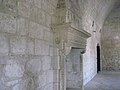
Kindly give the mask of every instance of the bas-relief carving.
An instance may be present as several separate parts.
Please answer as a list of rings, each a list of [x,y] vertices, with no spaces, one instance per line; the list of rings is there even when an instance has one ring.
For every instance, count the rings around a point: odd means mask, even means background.
[[[78,30],[72,27],[70,23],[67,23],[63,25],[53,25],[55,39],[55,43],[58,44],[59,44],[63,41],[65,44],[66,42],[67,47],[71,47],[84,48],[86,47],[86,41],[89,36],[90,38],[90,34],[85,31],[81,30]]]
[[[71,22],[71,25],[77,28],[80,28],[81,24],[80,20],[81,22],[81,16],[79,16],[80,14],[80,10],[79,12],[80,8],[79,6],[78,3],[79,5],[78,1],[74,2],[76,1],[66,0],[59,0],[57,6],[54,17],[55,19],[54,23],[57,24],[62,24],[67,22]]]

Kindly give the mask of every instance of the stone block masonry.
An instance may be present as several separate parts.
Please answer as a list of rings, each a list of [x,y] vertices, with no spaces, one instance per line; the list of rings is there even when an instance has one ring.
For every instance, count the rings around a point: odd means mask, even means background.
[[[59,12],[56,13],[57,6],[58,0],[0,0],[0,90],[58,90],[63,88],[58,85],[58,83],[62,80],[60,80],[62,76],[59,76],[58,69],[60,69],[61,64],[60,59],[60,55],[61,53],[59,49],[55,44],[54,39],[55,39],[54,35],[55,33],[51,27],[51,24],[58,24],[62,23],[62,24],[70,22],[72,23],[72,27],[86,31],[88,31],[93,36],[87,40],[87,44],[86,53],[83,57],[84,62],[83,60],[84,66],[83,64],[84,78],[84,85],[96,75],[96,44],[101,42],[100,41],[100,33],[99,31],[102,27],[105,18],[109,10],[110,5],[112,5],[115,0],[66,0],[66,9],[68,9],[68,13],[60,9]],[[73,42],[78,42],[79,39],[75,40],[73,39],[78,35],[72,35],[74,36],[69,36]],[[94,20],[94,24],[92,28],[92,26]],[[96,33],[92,32],[96,30]],[[56,18],[59,18],[59,19],[56,20]],[[64,0],[59,0],[62,1]],[[63,46],[65,45],[60,45]]]
[[[53,33],[50,29],[51,19],[53,12],[54,9],[55,11],[57,0],[47,1],[49,0],[0,0],[0,90],[51,90],[56,90],[54,86],[53,75],[55,71],[54,71],[52,66],[53,50],[54,49],[53,42]]]
[[[119,72],[120,70],[120,58],[119,60],[120,56],[120,42],[119,38],[120,40],[120,34],[119,36],[120,30],[119,31],[120,27],[120,13],[119,15],[120,8],[116,8],[114,12],[113,10],[107,18],[103,27],[101,41],[102,48],[101,49],[101,55],[102,65],[102,69],[105,71],[115,71]]]

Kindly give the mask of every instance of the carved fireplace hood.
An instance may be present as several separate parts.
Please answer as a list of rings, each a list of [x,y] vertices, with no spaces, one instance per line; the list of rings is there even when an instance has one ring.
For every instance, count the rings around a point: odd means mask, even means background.
[[[62,44],[65,44],[66,48],[71,48],[71,47],[83,49],[85,50],[86,46],[87,38],[88,38],[92,35],[84,30],[80,29],[78,29],[74,28],[71,24],[72,23],[65,23],[63,24],[56,24],[58,25],[54,24],[52,25],[53,33],[54,31],[54,36],[55,44],[60,45],[60,47],[63,47]]]
[[[67,86],[66,65],[67,55],[70,54],[70,53],[72,49],[72,48],[76,48],[81,51],[79,52],[81,53],[80,56],[81,57],[80,68],[81,73],[80,76],[81,74],[80,78],[81,76],[80,90],[84,90],[83,87],[83,74],[82,76],[83,70],[83,63],[82,54],[84,54],[86,50],[86,46],[87,38],[88,38],[92,35],[87,32],[81,29],[77,29],[72,26],[71,23],[64,23],[62,24],[54,24],[52,25],[52,29],[54,33],[54,45],[59,49],[60,53],[59,52],[60,58],[60,62],[62,62],[58,65],[58,69],[60,69],[59,74],[58,72],[59,77],[58,75],[59,79],[57,80],[59,81],[58,83],[59,87],[58,85],[58,90],[68,90],[65,88],[69,88]]]
[[[53,24],[52,23],[51,27],[54,33],[54,36],[55,44],[59,46],[60,49],[61,47],[62,51],[64,47],[64,49],[68,48],[68,49],[72,47],[76,48],[85,49],[86,47],[86,42],[87,38],[88,38],[92,35],[90,34],[86,31],[82,29],[81,21],[82,23],[82,21],[80,17],[82,17],[78,15],[80,15],[79,9],[80,11],[79,5],[73,5],[73,3],[72,2],[68,2],[68,0],[58,0],[58,2],[54,17]],[[64,46],[65,44],[65,48]]]
[[[81,18],[79,9],[79,5],[73,5],[75,4],[71,2],[74,1],[76,1],[76,4],[78,4],[77,0],[58,0],[57,8],[56,9],[55,13],[52,18],[52,23],[51,28],[53,31],[54,35],[54,44],[52,45],[58,49],[59,53],[59,61],[57,62],[61,62],[57,65],[58,75],[58,89],[56,90],[67,90],[66,87],[67,89],[66,81],[67,83],[66,76],[66,67],[67,55],[71,53],[72,48],[78,48],[80,51],[79,55],[81,59],[82,57],[83,52],[84,54],[86,50],[87,37],[88,39],[91,35],[86,31],[82,29],[82,22]],[[83,62],[82,58],[80,64],[81,78],[81,85],[80,90],[83,90],[83,75],[82,77],[83,69]],[[56,59],[53,61],[57,61]],[[55,53],[54,51],[53,55]]]

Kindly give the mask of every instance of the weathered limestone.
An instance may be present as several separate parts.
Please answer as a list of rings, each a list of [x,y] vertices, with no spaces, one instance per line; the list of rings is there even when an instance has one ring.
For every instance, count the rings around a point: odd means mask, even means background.
[[[82,84],[81,81],[82,83],[80,76],[81,78],[80,64],[80,49],[74,49],[74,47],[71,51],[71,52],[67,57],[66,65],[66,69],[67,73],[66,72],[67,76],[66,74],[67,82],[66,80],[67,86],[66,84],[67,90],[71,88],[78,89],[82,88],[81,87],[80,85]]]
[[[74,82],[76,78],[80,77],[80,81],[79,79],[76,83],[80,82],[79,88],[83,89],[83,80],[85,84],[95,76],[96,72],[96,44],[100,42],[100,32],[99,32],[101,28],[106,15],[109,11],[109,7],[113,4],[115,0],[57,0],[0,0],[0,90],[66,90],[67,85],[66,81],[66,56],[70,53],[72,48],[80,49],[79,53],[77,53],[77,57],[81,56],[80,57],[80,61],[76,68],[81,69],[76,71],[81,75],[79,76],[72,75],[74,76]],[[87,39],[90,35],[91,33],[91,38]],[[86,50],[86,54],[84,54],[85,52]],[[84,79],[83,77],[84,74]]]
[[[84,73],[84,84],[85,84],[91,80],[96,74],[98,72],[96,72],[97,67],[96,63],[97,61],[97,57],[96,48],[97,44],[100,44],[100,37],[103,24],[104,21],[108,14],[111,10],[114,4],[114,2],[117,0],[90,0],[92,1],[88,0],[84,0],[82,3],[82,0],[81,1],[80,6],[84,5],[85,6],[80,9],[82,9],[81,13],[82,11],[82,25],[83,29],[89,32],[90,34],[91,32],[91,36],[87,41],[87,45],[86,52],[83,56],[84,62],[83,60],[84,66],[83,64],[84,71],[83,69]]]
[[[8,37],[4,34],[0,33],[0,54],[3,55],[8,55],[9,49],[8,41]]]
[[[50,3],[49,5],[48,1],[43,0],[3,0],[1,1],[0,2],[0,90],[5,90],[3,89],[10,90],[56,90],[58,89],[54,89],[53,74],[56,75],[54,70],[53,69],[53,60],[52,62],[53,55],[53,48],[54,48],[53,43],[53,32],[52,32],[50,27],[51,21],[51,17],[53,13],[53,9],[54,9],[57,2],[51,1],[49,1]],[[43,8],[47,6],[46,5],[50,7],[45,8]],[[58,50],[56,49],[54,49],[54,50]],[[50,10],[51,12],[48,11]]]
[[[101,43],[102,47],[101,50],[102,48],[101,55],[102,53],[101,57],[102,63],[102,68],[103,70],[116,71],[120,71],[120,58],[119,60],[120,55],[120,51],[119,47],[120,48],[119,44],[120,42],[119,38],[120,38],[119,32],[120,32],[119,30],[120,26],[119,27],[120,21],[120,14],[119,16],[120,7],[116,5],[117,9],[116,7],[110,14],[108,18],[107,18],[103,27],[101,39]]]
[[[59,0],[58,2],[56,11],[53,24],[52,23],[52,27],[54,34],[54,38],[55,42],[54,40],[55,45],[59,50],[60,54],[59,55],[60,59],[60,63],[58,68],[56,68],[58,72],[58,76],[59,74],[57,81],[59,81],[58,84],[59,85],[58,90],[59,90],[60,87],[60,90],[76,89],[74,88],[83,90],[83,59],[77,58],[77,62],[79,62],[77,66],[77,68],[81,68],[76,72],[80,73],[77,75],[79,76],[73,75],[74,77],[72,78],[79,78],[80,80],[79,79],[76,86],[72,85],[74,82],[74,80],[69,81],[70,77],[68,80],[68,70],[67,72],[68,66],[66,61],[67,57],[66,57],[72,50],[70,49],[75,48],[77,48],[79,52],[77,52],[77,57],[81,57],[80,56],[83,51],[85,51],[86,47],[86,39],[91,36],[90,35],[89,33],[85,31],[81,28],[76,25],[73,24],[75,23],[80,25],[81,24],[76,21],[78,20],[75,20],[76,16],[76,13],[73,13],[72,10],[72,9],[76,9],[76,7],[74,8],[70,7],[71,9],[68,8],[66,3],[70,3],[68,4],[72,5],[72,2],[65,2],[65,0]],[[75,18],[70,19],[69,17],[71,16],[74,15]],[[68,14],[67,12],[72,12]],[[78,5],[77,9],[79,7]],[[69,57],[71,57],[70,55]],[[81,63],[80,61],[81,59]],[[74,70],[73,72],[75,72]]]

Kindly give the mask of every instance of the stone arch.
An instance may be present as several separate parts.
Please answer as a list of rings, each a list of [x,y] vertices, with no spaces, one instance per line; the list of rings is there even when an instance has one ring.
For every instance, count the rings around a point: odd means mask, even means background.
[[[115,5],[113,9],[106,19],[103,26],[101,34],[101,52],[102,66],[102,70],[115,71],[120,71],[120,59],[119,61],[120,53],[120,48],[119,50],[120,46],[120,37],[119,33],[120,33],[119,29],[120,27],[119,28],[120,22],[120,13],[119,15],[120,9],[120,1],[116,4]]]

